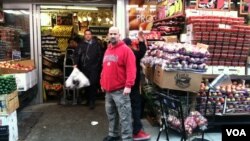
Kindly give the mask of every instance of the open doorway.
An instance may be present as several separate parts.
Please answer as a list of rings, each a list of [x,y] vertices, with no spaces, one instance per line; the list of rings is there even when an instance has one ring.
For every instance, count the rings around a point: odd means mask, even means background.
[[[93,7],[79,6],[69,6],[61,5],[63,6],[53,5],[40,5],[40,12],[41,48],[42,62],[42,80],[43,98],[44,102],[60,102],[62,96],[65,91],[63,91],[63,84],[68,76],[72,69],[68,71],[68,64],[66,64],[64,60],[67,49],[69,45],[69,39],[74,36],[78,36],[82,39],[84,35],[84,31],[87,29],[91,30],[93,35],[102,40],[106,40],[106,36],[109,28],[113,25],[113,7],[99,7],[91,6]]]

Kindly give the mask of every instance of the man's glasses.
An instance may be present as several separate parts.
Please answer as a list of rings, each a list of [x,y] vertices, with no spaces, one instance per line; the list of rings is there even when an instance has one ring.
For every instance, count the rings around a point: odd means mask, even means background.
[[[109,33],[109,35],[117,35],[117,33]]]

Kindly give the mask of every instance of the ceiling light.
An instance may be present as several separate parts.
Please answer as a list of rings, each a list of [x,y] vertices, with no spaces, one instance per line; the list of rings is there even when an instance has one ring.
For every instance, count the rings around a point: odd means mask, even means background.
[[[72,10],[98,10],[98,8],[94,7],[86,7],[72,6],[67,6],[67,9]]]
[[[13,12],[13,10],[4,10],[5,14],[6,13],[12,14]]]
[[[108,18],[105,19],[107,23],[108,22],[111,20]]]
[[[42,9],[66,9],[66,6],[54,6],[49,5],[45,6],[41,6]]]
[[[23,14],[19,11],[13,11],[13,14],[17,15],[21,15]]]
[[[93,19],[91,17],[87,17],[88,21],[91,21]]]
[[[76,10],[98,10],[98,8],[94,7],[88,7],[74,6],[56,6],[48,5],[46,6],[41,6],[41,9],[61,9]]]
[[[78,21],[81,22],[82,22],[82,18],[78,17]]]
[[[102,19],[100,18],[98,18],[98,22],[101,22]]]
[[[88,18],[84,17],[83,16],[82,21],[87,21],[87,19]]]
[[[20,11],[16,10],[4,10],[5,13],[17,15],[22,15],[22,13]]]
[[[29,15],[29,12],[28,12],[24,10],[20,10],[20,12],[24,14]]]

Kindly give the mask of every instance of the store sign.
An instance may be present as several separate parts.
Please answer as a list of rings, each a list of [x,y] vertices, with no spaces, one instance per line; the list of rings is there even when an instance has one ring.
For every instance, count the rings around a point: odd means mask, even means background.
[[[153,23],[154,19],[156,16],[156,5],[143,5],[143,7],[135,6],[131,5],[130,7],[129,5],[129,30],[151,30]]]
[[[173,16],[180,14],[184,14],[184,1],[182,0],[168,0],[166,1],[165,1],[158,3],[157,8],[157,19],[162,19]]]
[[[230,10],[230,6],[231,0],[197,0],[196,5],[197,3],[197,8],[204,9],[215,9],[226,10]]]
[[[89,27],[89,31],[90,29],[92,33],[94,35],[107,35],[108,33],[109,27]]]
[[[13,50],[12,53],[12,60],[21,60],[21,52],[16,50]]]

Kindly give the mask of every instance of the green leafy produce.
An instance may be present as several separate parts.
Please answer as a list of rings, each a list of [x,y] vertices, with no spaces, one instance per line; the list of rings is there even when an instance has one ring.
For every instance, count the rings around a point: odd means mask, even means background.
[[[16,90],[17,86],[16,85],[15,77],[12,75],[3,75],[1,76],[0,74],[0,95],[4,94],[8,94]]]

